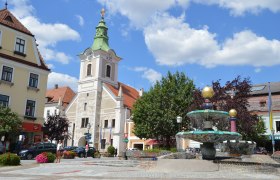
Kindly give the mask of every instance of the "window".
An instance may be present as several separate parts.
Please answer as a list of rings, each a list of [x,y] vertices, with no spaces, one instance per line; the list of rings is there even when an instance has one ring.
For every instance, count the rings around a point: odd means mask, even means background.
[[[38,75],[36,74],[30,73],[29,84],[30,88],[31,87],[37,88],[38,84]]]
[[[87,76],[90,76],[91,74],[91,69],[92,65],[90,64],[88,64],[87,67]]]
[[[115,126],[115,119],[112,119],[112,122],[111,127],[114,128]]]
[[[0,94],[0,106],[8,107],[9,103],[9,96],[3,95]]]
[[[26,105],[25,116],[27,116],[34,117],[35,111],[35,101],[29,100],[28,99]]]
[[[106,139],[101,139],[101,149],[105,149]]]
[[[51,116],[50,115],[50,110],[47,110],[47,117]]]
[[[108,120],[105,120],[104,123],[104,128],[108,128]]]
[[[82,118],[81,127],[82,128],[86,128],[89,120],[89,118]]]
[[[18,38],[16,39],[15,52],[17,52],[23,54],[24,54],[25,40]]]
[[[276,121],[276,132],[278,132],[279,134],[280,130],[280,121]]]
[[[3,66],[2,73],[1,81],[2,80],[12,82],[12,80],[13,68],[5,66]]]
[[[54,110],[54,115],[57,115],[57,109]]]
[[[113,145],[113,140],[112,138],[110,142],[111,144],[109,145]]]
[[[108,65],[106,67],[106,77],[110,77],[111,73],[111,67],[112,66]]]
[[[84,111],[86,111],[87,105],[87,103],[84,103]]]

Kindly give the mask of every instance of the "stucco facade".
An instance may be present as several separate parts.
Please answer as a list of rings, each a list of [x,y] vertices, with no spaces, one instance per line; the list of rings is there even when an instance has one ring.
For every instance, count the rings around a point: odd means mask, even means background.
[[[27,144],[31,144],[42,139],[42,132],[41,128],[44,121],[43,115],[44,111],[45,96],[47,85],[48,75],[50,71],[45,64],[38,50],[34,35],[21,24],[7,9],[0,10],[0,46],[1,44],[0,53],[0,73],[1,77],[0,82],[0,94],[1,98],[0,105],[2,105],[10,107],[12,111],[18,114],[23,123],[22,125],[23,129],[21,134],[24,138],[22,143]],[[11,142],[18,142],[18,137],[12,137]]]

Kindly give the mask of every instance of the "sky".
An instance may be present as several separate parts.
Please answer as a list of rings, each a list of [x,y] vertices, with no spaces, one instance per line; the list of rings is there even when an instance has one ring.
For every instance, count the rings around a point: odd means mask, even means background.
[[[155,82],[165,76],[168,71],[175,72],[184,72],[199,88],[210,85],[212,81],[221,80],[222,84],[235,78],[239,75],[243,78],[250,78],[253,84],[280,81],[280,0],[162,0],[22,0],[8,0],[8,8],[35,36],[40,51],[51,72],[48,79],[48,88],[53,88],[55,83],[61,86],[69,86],[76,91],[78,84],[80,65],[79,54],[92,45],[96,27],[100,19],[100,12],[103,7],[106,11],[105,18],[108,29],[109,45],[122,59],[119,64],[119,75],[118,80],[137,89],[143,88],[147,92]],[[6,0],[1,0],[3,7]]]

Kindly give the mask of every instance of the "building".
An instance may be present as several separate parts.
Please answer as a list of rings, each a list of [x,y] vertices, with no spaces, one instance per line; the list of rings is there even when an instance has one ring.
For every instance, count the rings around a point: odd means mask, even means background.
[[[44,121],[43,115],[44,111],[45,97],[48,75],[50,71],[46,65],[38,50],[35,37],[27,28],[23,26],[7,8],[0,10],[0,73],[1,77],[0,82],[0,105],[9,106],[13,112],[16,112],[22,120],[22,127],[23,129],[20,137],[24,137],[23,142],[25,144],[31,144],[38,141],[41,141],[42,137],[42,133],[41,128]],[[12,137],[11,142],[18,142],[18,137]]]
[[[122,152],[126,147],[125,141],[123,143],[124,136],[125,122],[130,117],[133,104],[139,96],[139,92],[135,89],[123,83],[118,82],[118,63],[120,62],[121,58],[109,47],[107,31],[108,29],[104,20],[104,11],[102,11],[101,19],[96,29],[93,45],[80,54],[80,75],[78,85],[78,90],[77,94],[66,110],[66,115],[71,123],[70,132],[71,130],[72,139],[68,141],[68,145],[83,146],[87,143],[102,152],[107,151],[107,147],[111,145],[118,149],[118,152]],[[91,135],[87,135],[88,132]]]
[[[59,115],[63,116],[65,115],[65,111],[68,106],[76,94],[71,88],[67,86],[65,87],[58,87],[58,85],[57,83],[53,89],[48,89],[46,93],[46,101],[44,111],[44,115],[45,121],[49,115]]]
[[[251,95],[253,96],[249,98],[249,105],[248,110],[257,114],[262,117],[264,121],[266,129],[266,135],[270,136],[271,134],[269,118],[268,105],[269,105],[268,96],[268,91],[269,93],[268,87],[268,83],[263,83],[265,84],[257,84],[252,86],[252,90]],[[271,82],[270,84],[271,94],[272,104],[273,124],[273,128],[275,131],[275,139],[279,145],[280,147],[280,82]]]

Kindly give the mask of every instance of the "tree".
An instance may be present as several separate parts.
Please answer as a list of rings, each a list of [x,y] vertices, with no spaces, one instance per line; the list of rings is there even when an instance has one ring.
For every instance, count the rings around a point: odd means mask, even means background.
[[[58,115],[52,115],[48,116],[47,120],[44,124],[44,129],[43,127],[44,135],[48,135],[48,138],[51,140],[55,139],[58,140],[62,140],[67,139],[70,137],[68,133],[68,128],[70,123],[68,119],[64,117],[62,117]]]
[[[17,134],[21,131],[22,123],[18,115],[14,112],[13,113],[9,107],[0,106],[0,137],[4,136],[7,138],[8,136],[12,137],[12,136]]]
[[[251,88],[251,82],[249,78],[242,79],[239,75],[238,77],[231,81],[227,81],[223,87],[219,80],[212,82],[212,84],[215,94],[211,100],[214,105],[214,108],[220,110],[228,112],[230,109],[235,109],[237,112],[237,119],[236,123],[237,127],[237,131],[241,134],[244,140],[248,140],[261,141],[258,139],[263,137],[261,136],[265,131],[264,126],[260,119],[257,115],[252,113],[248,111],[248,105],[249,107],[248,99],[251,95],[250,96]],[[229,123],[224,124],[220,123],[217,129],[224,130],[229,130]],[[201,101],[202,97],[201,98],[201,93],[197,93],[195,97],[194,96],[195,101]]]
[[[188,128],[189,122],[186,113],[191,105],[193,101],[193,92],[195,88],[193,81],[186,77],[184,73],[175,72],[177,73],[173,74],[168,72],[167,76],[162,78],[161,81],[157,81],[155,85],[146,93],[144,93],[142,97],[138,99],[134,105],[132,113],[133,115],[133,120],[135,124],[134,129],[135,135],[141,138],[152,138],[157,139],[162,141],[167,148],[170,148],[171,139],[175,139],[174,138],[179,129],[180,125],[176,121],[177,116],[182,116],[182,126]]]

